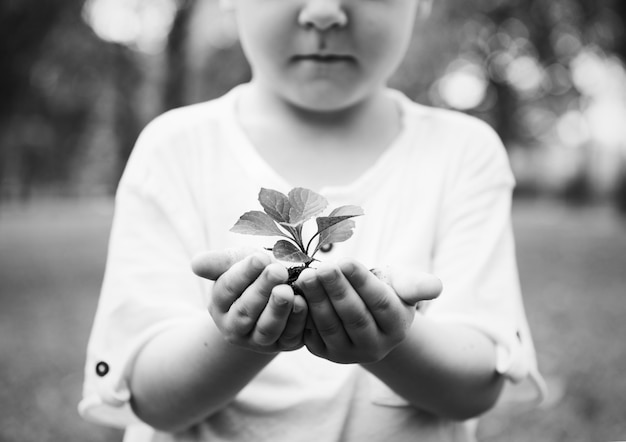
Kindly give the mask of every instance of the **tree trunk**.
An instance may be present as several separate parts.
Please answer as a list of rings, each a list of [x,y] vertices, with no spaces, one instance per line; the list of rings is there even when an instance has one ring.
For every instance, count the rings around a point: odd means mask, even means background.
[[[197,0],[181,0],[179,6],[168,40],[166,52],[167,57],[166,64],[166,77],[163,103],[166,110],[182,106],[187,104],[186,90],[185,86],[188,72],[187,41],[190,22]]]

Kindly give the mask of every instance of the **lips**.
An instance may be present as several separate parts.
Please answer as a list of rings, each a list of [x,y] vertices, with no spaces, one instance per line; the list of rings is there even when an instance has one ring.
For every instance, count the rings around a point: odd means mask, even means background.
[[[349,62],[353,62],[355,61],[354,57],[348,55],[338,54],[305,54],[303,55],[298,55],[294,57],[294,61],[310,61],[320,63],[328,63]]]

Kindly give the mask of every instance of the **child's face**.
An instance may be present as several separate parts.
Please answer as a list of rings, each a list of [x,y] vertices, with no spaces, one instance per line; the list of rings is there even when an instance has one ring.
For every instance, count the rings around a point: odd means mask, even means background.
[[[265,90],[298,107],[314,111],[330,111],[343,109],[363,101],[380,91],[402,60],[410,40],[419,4],[428,0],[231,0],[238,24],[242,45],[253,70],[253,81]]]

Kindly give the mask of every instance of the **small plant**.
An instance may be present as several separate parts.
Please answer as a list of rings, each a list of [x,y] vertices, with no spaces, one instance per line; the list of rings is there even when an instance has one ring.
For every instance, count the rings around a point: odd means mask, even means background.
[[[278,260],[294,263],[300,263],[302,265],[289,268],[289,278],[288,283],[292,284],[298,277],[301,271],[316,261],[315,256],[319,250],[328,245],[345,241],[352,236],[355,224],[352,218],[365,214],[361,207],[352,205],[341,206],[335,209],[327,216],[318,216],[328,207],[328,202],[323,196],[304,188],[294,188],[286,195],[275,190],[261,188],[258,199],[264,211],[249,211],[243,214],[230,230],[236,233],[266,236],[276,236],[284,238],[277,241],[272,248],[268,248]],[[303,224],[315,216],[318,230],[307,242],[303,237]]]

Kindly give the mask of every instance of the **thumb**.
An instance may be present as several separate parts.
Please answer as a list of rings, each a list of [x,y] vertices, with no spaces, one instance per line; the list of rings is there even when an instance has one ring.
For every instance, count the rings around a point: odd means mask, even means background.
[[[435,276],[431,274],[423,272],[410,271],[406,269],[398,269],[392,271],[390,277],[392,287],[403,301],[409,304],[416,304],[421,301],[429,300],[437,298],[440,294],[443,288],[441,280]]]
[[[377,276],[390,285],[401,299],[408,304],[413,305],[421,301],[430,300],[438,297],[443,288],[441,281],[435,276],[429,273],[415,271],[414,269],[404,268],[387,268],[382,270],[376,269]]]
[[[194,273],[201,277],[212,280],[216,280],[236,263],[255,253],[262,253],[260,249],[252,248],[228,248],[228,249],[204,251],[197,254],[192,258],[191,267]]]

